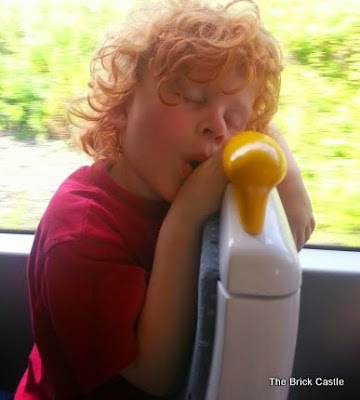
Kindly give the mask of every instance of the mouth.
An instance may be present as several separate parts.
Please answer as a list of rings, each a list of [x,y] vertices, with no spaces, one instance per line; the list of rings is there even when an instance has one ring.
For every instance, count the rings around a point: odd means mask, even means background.
[[[201,163],[201,161],[194,159],[186,160],[185,161],[182,165],[182,171],[183,179],[187,179],[192,173]]]
[[[189,164],[192,170],[196,169],[201,163],[200,161],[194,160],[189,160],[187,163]]]

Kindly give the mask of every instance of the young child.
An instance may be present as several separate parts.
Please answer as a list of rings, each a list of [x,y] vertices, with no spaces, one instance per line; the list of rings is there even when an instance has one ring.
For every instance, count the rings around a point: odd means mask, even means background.
[[[220,161],[223,145],[235,133],[249,129],[265,132],[275,137],[286,153],[289,165],[287,176],[278,188],[299,250],[314,228],[311,206],[297,166],[285,142],[271,122],[277,106],[280,84],[281,60],[279,48],[272,36],[260,26],[257,6],[249,1],[234,1],[225,7],[214,8],[196,1],[173,0],[135,18],[123,32],[114,32],[98,50],[92,61],[92,73],[87,96],[73,103],[69,111],[77,125],[84,122],[80,137],[83,149],[95,159],[93,165],[81,168],[68,177],[52,198],[37,230],[28,265],[28,273],[34,340],[28,368],[19,385],[15,399],[142,399],[173,394],[184,379],[194,330],[200,240],[203,222],[219,208],[227,181]]]

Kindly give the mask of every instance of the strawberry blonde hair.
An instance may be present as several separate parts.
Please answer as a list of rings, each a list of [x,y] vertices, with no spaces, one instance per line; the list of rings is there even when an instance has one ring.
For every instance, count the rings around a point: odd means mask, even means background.
[[[84,151],[96,159],[116,160],[119,156],[121,147],[121,129],[114,124],[112,116],[124,108],[127,100],[131,97],[134,87],[142,82],[146,73],[150,72],[158,81],[158,95],[165,102],[161,95],[162,84],[185,76],[193,81],[205,83],[211,82],[231,71],[237,71],[247,84],[256,79],[259,89],[246,129],[256,130],[266,132],[268,124],[276,111],[278,102],[282,66],[281,51],[276,41],[261,25],[258,6],[251,0],[234,0],[225,6],[211,7],[198,0],[168,0],[165,5],[161,2],[157,2],[156,9],[144,9],[133,15],[130,22],[121,30],[114,31],[108,35],[102,46],[97,49],[91,61],[91,75],[87,95],[70,102],[68,110],[69,121],[78,128],[75,133]]]

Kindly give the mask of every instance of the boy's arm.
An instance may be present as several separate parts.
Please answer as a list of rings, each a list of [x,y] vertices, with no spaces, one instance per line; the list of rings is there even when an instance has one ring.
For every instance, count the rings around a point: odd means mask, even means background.
[[[139,318],[137,333],[138,343],[138,355],[136,360],[120,373],[123,377],[143,390],[152,394],[161,396],[168,395],[178,388],[186,376],[189,358],[194,332],[197,301],[197,288],[200,245],[203,222],[219,208],[227,182],[221,163],[221,151],[196,169],[182,186],[173,202],[163,223],[159,233],[150,280],[144,305]]]
[[[287,173],[283,181],[279,184],[277,188],[285,210],[294,239],[298,251],[300,251],[309,238],[315,227],[315,221],[309,196],[303,182],[300,170],[294,158],[288,145],[276,126],[272,123],[270,123],[268,129],[268,134],[277,141],[285,153],[288,165]]]
[[[160,396],[165,396],[173,394],[184,380],[188,365],[189,350],[193,339],[196,313],[196,300],[201,230],[170,217],[164,223],[160,232],[152,273],[149,284],[145,303],[139,320],[138,331],[138,356],[134,363],[122,371],[122,376],[139,388],[153,395]]]

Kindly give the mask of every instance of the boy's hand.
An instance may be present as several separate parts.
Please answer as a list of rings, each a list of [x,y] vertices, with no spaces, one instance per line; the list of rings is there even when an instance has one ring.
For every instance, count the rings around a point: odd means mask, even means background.
[[[287,143],[274,123],[271,121],[267,129],[267,133],[277,141],[285,153],[288,165],[288,171],[283,181],[277,187],[294,239],[298,251],[300,251],[309,238],[315,227],[315,222],[309,197],[303,182],[300,170]]]
[[[171,214],[175,213],[177,218],[183,223],[195,224],[200,227],[206,219],[220,208],[223,196],[228,180],[223,169],[222,160],[222,149],[195,169],[179,190],[175,198],[171,207]],[[279,194],[293,235],[297,250],[300,251],[309,238],[315,227],[315,222],[310,200],[305,187],[302,181],[300,172],[288,173],[284,181],[278,187]]]
[[[279,194],[285,211],[287,216],[291,231],[298,251],[301,250],[310,237],[315,227],[315,221],[310,200],[303,182],[295,177],[292,180],[290,177],[281,183],[278,187]]]
[[[223,196],[228,180],[223,169],[222,160],[222,148],[206,161],[197,167],[183,184],[176,196],[171,207],[172,212],[176,212],[177,216],[187,222],[198,224],[202,224],[209,216],[217,211],[220,207]]]

